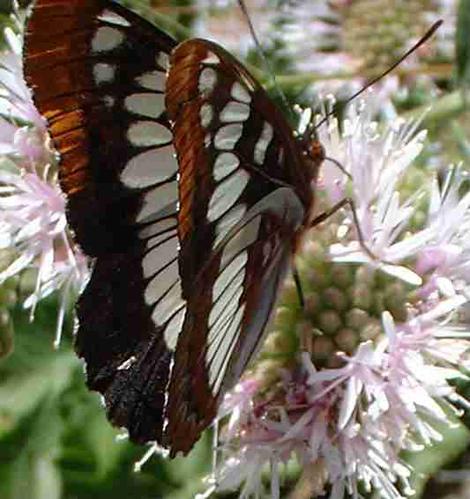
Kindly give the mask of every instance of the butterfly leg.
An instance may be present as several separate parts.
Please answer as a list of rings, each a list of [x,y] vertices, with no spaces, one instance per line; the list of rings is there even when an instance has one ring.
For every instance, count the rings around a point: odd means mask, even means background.
[[[331,157],[325,156],[324,159],[324,161],[328,161],[332,163],[346,176],[351,180],[352,180],[352,176],[345,168],[340,162],[335,159]]]
[[[321,223],[329,218],[333,215],[338,211],[346,206],[349,206],[353,217],[353,221],[357,231],[359,243],[364,252],[373,260],[378,260],[378,258],[370,249],[365,242],[365,239],[360,226],[354,201],[350,198],[346,197],[334,205],[329,209],[321,213],[317,216],[311,221],[310,227],[313,227]]]

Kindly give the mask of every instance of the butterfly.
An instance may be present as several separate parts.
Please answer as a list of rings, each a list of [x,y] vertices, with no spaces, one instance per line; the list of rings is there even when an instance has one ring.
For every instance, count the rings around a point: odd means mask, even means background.
[[[324,152],[316,140],[299,140],[277,106],[242,64],[217,44],[194,38],[180,44],[152,24],[117,3],[106,0],[36,0],[25,36],[24,72],[36,105],[47,121],[49,133],[60,156],[59,180],[67,201],[67,219],[77,243],[93,264],[91,277],[77,304],[76,352],[85,360],[88,387],[103,394],[108,418],[115,425],[127,428],[131,440],[138,443],[154,441],[170,450],[170,456],[189,451],[204,429],[213,421],[224,394],[233,387],[260,346],[280,286],[303,235],[312,221],[313,189]]]

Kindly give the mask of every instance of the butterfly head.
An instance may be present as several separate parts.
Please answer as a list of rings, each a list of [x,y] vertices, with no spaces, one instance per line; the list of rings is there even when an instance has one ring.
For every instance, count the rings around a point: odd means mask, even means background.
[[[320,165],[324,161],[325,157],[325,151],[323,146],[317,137],[313,137],[309,142],[308,147],[307,154],[310,160],[315,164]]]
[[[318,176],[319,169],[325,158],[325,150],[314,130],[313,133],[305,134],[299,138],[300,145],[303,153],[303,156],[306,167],[310,172],[311,179],[315,182]]]
[[[296,137],[303,154],[303,157],[307,167],[310,171],[312,180],[316,181],[320,167],[325,158],[325,151],[318,137],[317,127],[314,122],[313,111],[309,108],[306,109],[300,112],[300,120],[297,129]]]

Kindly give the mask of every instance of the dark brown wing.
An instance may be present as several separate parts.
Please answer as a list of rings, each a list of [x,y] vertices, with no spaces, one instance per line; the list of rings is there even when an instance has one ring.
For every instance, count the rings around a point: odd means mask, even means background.
[[[179,163],[179,191],[180,207],[178,225],[180,244],[179,263],[184,297],[188,302],[183,328],[179,334],[169,392],[167,442],[173,453],[189,450],[201,432],[214,418],[220,398],[239,378],[258,346],[275,300],[279,284],[288,266],[295,240],[302,229],[312,202],[309,173],[305,168],[290,127],[259,85],[236,60],[215,44],[201,40],[190,40],[178,46],[172,53],[166,98],[168,113],[173,125],[174,141]]]
[[[105,0],[37,0],[26,32],[25,73],[40,112],[47,118],[53,142],[60,155],[60,182],[67,199],[68,220],[83,251],[96,259],[91,279],[78,304],[79,327],[76,340],[77,352],[86,360],[88,385],[104,395],[110,419],[117,425],[128,428],[131,439],[140,442],[161,439],[165,398],[174,335],[179,331],[184,311],[177,262],[177,165],[164,103],[164,91],[169,53],[176,44],[172,38],[118,4]]]

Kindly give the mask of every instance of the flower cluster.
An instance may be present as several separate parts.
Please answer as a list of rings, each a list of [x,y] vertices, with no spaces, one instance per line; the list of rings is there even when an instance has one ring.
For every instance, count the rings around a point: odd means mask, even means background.
[[[334,119],[317,130],[328,154],[318,184],[320,210],[348,195],[354,200],[355,217],[347,208],[311,231],[297,260],[305,296],[305,308],[300,307],[293,283],[288,282],[260,359],[226,398],[221,409],[220,466],[214,471],[215,487],[222,490],[241,487],[243,497],[263,495],[266,470],[271,470],[271,497],[280,497],[280,468],[295,460],[304,472],[298,486],[306,487],[303,497],[311,497],[329,490],[331,499],[341,499],[346,492],[356,499],[364,492],[375,490],[385,499],[398,499],[411,494],[411,468],[399,458],[402,450],[418,450],[440,439],[439,424],[448,425],[450,416],[469,404],[456,392],[452,380],[465,377],[465,370],[470,368],[470,338],[461,317],[469,300],[468,237],[470,218],[470,193],[465,191],[465,174],[457,166],[437,173],[417,164],[427,134],[419,129],[419,121],[408,123],[398,119],[382,127],[372,120],[373,95],[364,103],[351,106],[341,128]]]
[[[65,217],[65,200],[59,186],[57,174],[57,161],[48,136],[45,122],[35,107],[23,76],[22,61],[22,30],[25,22],[17,10],[12,18],[16,28],[6,28],[5,37],[9,47],[0,56],[0,148],[1,156],[0,179],[0,249],[7,251],[9,257],[3,259],[4,266],[0,270],[0,284],[30,268],[36,274],[34,287],[24,301],[24,306],[30,310],[33,317],[37,301],[60,289],[60,302],[57,324],[56,346],[59,342],[65,312],[85,281],[88,273],[85,258],[71,241]]]

